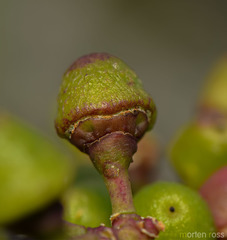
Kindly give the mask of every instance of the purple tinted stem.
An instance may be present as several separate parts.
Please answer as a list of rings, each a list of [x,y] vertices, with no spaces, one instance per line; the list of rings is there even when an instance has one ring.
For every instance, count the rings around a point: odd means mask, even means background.
[[[112,164],[113,168],[118,171],[118,175],[114,177],[109,177],[104,174],[103,177],[110,196],[112,207],[112,214],[125,213],[135,213],[135,209],[134,207],[130,180],[129,182],[128,170],[118,164],[119,165],[120,166],[116,166],[117,164]]]

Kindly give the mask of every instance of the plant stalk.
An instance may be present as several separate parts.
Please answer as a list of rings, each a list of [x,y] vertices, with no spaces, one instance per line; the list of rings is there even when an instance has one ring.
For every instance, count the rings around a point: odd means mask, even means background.
[[[121,166],[116,164],[111,164],[108,170],[108,174],[104,173],[103,177],[110,196],[112,207],[112,215],[114,216],[115,214],[124,213],[135,213],[135,207],[134,207],[132,194],[130,181],[129,180],[128,171]],[[117,172],[117,175],[114,174]]]
[[[117,132],[106,135],[98,141],[91,145],[89,149],[89,154],[92,161],[94,165],[104,179],[107,188],[110,196],[112,207],[112,216],[124,213],[135,213],[131,188],[131,184],[129,180],[128,172],[128,168],[132,160],[132,156],[135,152],[137,148],[137,144],[135,139],[131,135],[120,132]]]

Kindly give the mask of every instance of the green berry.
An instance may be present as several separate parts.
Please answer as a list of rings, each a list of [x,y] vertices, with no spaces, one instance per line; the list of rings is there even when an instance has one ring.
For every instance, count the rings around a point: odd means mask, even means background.
[[[0,225],[9,223],[18,219],[39,209],[52,201],[59,196],[66,186],[73,174],[74,167],[70,159],[63,154],[58,148],[38,132],[16,118],[8,115],[0,115],[0,200]]]
[[[198,122],[192,122],[183,128],[178,134],[175,138],[171,146],[170,151],[170,158],[171,162],[179,175],[186,184],[191,187],[198,189],[204,182],[207,179],[217,170],[223,166],[227,165],[227,125],[220,128],[219,125],[210,125],[202,124]]]
[[[91,182],[78,184],[75,186],[70,188],[64,195],[62,201],[64,209],[64,213],[63,218],[67,221],[75,224],[82,225],[86,227],[97,227],[101,224],[105,224],[106,226],[110,226],[110,222],[111,208],[110,200],[108,196],[107,190],[103,188],[103,186],[98,183],[90,181]]]
[[[165,227],[165,231],[160,233],[158,239],[161,240],[192,239],[196,239],[200,237],[198,236],[196,238],[195,234],[201,234],[200,239],[206,240],[209,239],[214,239],[211,234],[215,234],[215,230],[213,220],[210,212],[204,200],[200,197],[198,193],[182,185],[177,183],[163,182],[159,182],[152,185],[148,185],[142,189],[136,194],[134,198],[134,202],[137,212],[143,216],[151,216],[156,218],[164,223]]]

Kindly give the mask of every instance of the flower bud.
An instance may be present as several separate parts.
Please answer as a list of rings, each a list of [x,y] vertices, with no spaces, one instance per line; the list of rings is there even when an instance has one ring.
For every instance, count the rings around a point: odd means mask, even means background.
[[[125,63],[118,58],[105,53],[94,53],[80,58],[74,62],[64,75],[58,98],[58,112],[55,124],[58,134],[62,137],[67,138],[82,151],[86,152],[90,145],[104,136],[115,132],[119,132],[132,135],[138,141],[147,130],[152,128],[156,118],[156,109],[152,99],[143,89],[140,79],[137,76]]]

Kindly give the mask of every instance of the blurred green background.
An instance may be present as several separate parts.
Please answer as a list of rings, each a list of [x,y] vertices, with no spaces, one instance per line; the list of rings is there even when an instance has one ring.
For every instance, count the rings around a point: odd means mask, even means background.
[[[158,119],[154,131],[161,141],[164,148],[179,127],[190,119],[194,110],[197,97],[205,78],[216,61],[227,52],[227,1],[217,0],[189,0],[157,1],[149,0],[132,1],[128,0],[69,0],[65,1],[55,0],[44,1],[24,0],[0,0],[0,26],[1,30],[0,51],[0,108],[7,109],[29,121],[57,139],[53,123],[56,109],[56,100],[63,73],[73,61],[82,55],[94,52],[107,52],[117,56],[122,59],[137,72],[144,84],[145,89],[151,94],[158,108]],[[160,172],[160,178],[168,180],[175,179],[174,175],[163,157]]]

